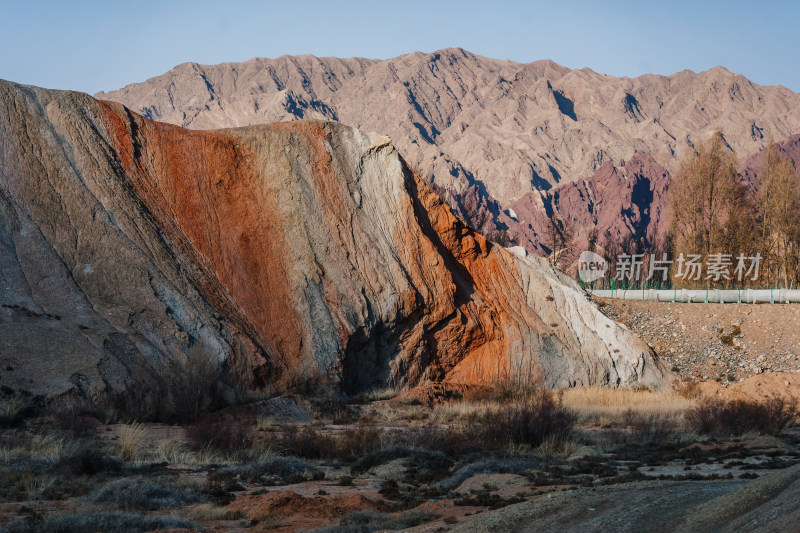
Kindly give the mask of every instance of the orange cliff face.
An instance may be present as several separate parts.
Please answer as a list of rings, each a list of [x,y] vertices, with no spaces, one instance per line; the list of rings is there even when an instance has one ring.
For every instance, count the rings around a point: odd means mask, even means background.
[[[167,238],[186,255],[193,258],[199,268],[212,273],[210,280],[202,282],[201,289],[216,307],[240,314],[261,342],[277,355],[281,366],[293,366],[301,349],[302,337],[299,320],[292,303],[285,265],[279,260],[286,255],[286,244],[280,220],[276,216],[275,199],[263,185],[265,180],[254,166],[252,153],[235,136],[221,132],[194,132],[162,123],[149,121],[130,113],[119,105],[103,103],[108,130],[118,151],[123,171]]]
[[[4,311],[0,334],[23,324],[63,342],[50,343],[47,336],[26,336],[4,346],[3,358],[36,353],[23,364],[37,390],[49,395],[77,388],[92,396],[111,386],[124,389],[132,361],[153,362],[166,354],[184,353],[198,344],[221,359],[247,366],[254,382],[294,382],[324,373],[351,392],[388,383],[411,386],[428,381],[480,383],[501,379],[538,380],[551,386],[657,384],[665,381],[663,369],[648,349],[628,331],[604,316],[572,282],[536,258],[520,257],[481,237],[459,220],[425,182],[411,172],[387,138],[331,123],[297,122],[215,131],[191,131],[145,119],[116,104],[101,103],[84,95],[31,88],[0,82],[0,152],[2,156],[0,262],[3,272],[2,309],[27,309],[36,315]],[[57,376],[36,375],[49,361],[59,361]],[[69,346],[89,346],[79,358]],[[47,319],[57,310],[61,320]]]

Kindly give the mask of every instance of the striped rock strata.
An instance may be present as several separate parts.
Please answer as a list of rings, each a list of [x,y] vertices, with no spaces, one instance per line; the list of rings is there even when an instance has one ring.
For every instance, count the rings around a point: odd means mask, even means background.
[[[322,372],[329,375],[350,392],[391,382],[406,387],[430,381],[481,383],[499,379],[540,380],[551,386],[660,384],[667,378],[659,362],[636,336],[601,313],[575,284],[540,259],[504,249],[470,230],[406,164],[387,138],[334,123],[303,121],[216,131],[192,131],[146,119],[115,103],[98,101],[79,93],[52,91],[0,81],[0,385],[53,397],[75,389],[92,398],[130,387],[133,368],[155,368],[167,357],[184,357],[198,345],[225,364],[247,369],[250,385],[293,381]]]

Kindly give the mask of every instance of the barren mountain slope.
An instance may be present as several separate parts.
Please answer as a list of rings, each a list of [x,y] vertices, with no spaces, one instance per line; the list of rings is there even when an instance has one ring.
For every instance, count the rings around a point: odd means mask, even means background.
[[[167,355],[184,354],[198,344],[221,360],[246,362],[254,377],[269,381],[294,381],[322,372],[339,379],[348,391],[388,383],[411,385],[430,380],[470,383],[499,379],[544,379],[549,385],[662,383],[664,369],[640,340],[599,312],[574,283],[537,258],[520,257],[486,240],[459,221],[425,182],[409,170],[387,138],[331,123],[309,121],[218,131],[192,131],[142,118],[122,107],[75,93],[50,91],[2,82],[0,86],[0,284],[0,346],[2,353],[0,383],[53,395],[78,387],[94,397],[110,386],[125,389],[132,365],[154,366]]]
[[[606,161],[628,160],[636,152],[651,153],[668,171],[690,143],[720,126],[732,148],[742,156],[758,151],[770,135],[779,140],[800,130],[800,96],[784,88],[759,86],[720,67],[697,74],[687,70],[668,76],[647,75],[631,79],[608,76],[585,69],[573,71],[545,60],[527,64],[483,58],[460,49],[448,49],[428,54],[414,53],[383,61],[289,56],[210,66],[183,64],[163,75],[97,97],[118,101],[146,116],[191,128],[227,127],[319,116],[389,135],[410,163],[441,186],[462,194],[475,179],[504,207],[531,191],[588,177]]]

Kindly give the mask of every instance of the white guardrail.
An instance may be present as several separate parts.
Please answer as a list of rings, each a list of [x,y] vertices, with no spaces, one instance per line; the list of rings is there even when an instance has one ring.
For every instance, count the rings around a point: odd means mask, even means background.
[[[669,289],[613,289],[593,290],[587,287],[587,292],[598,297],[608,297],[629,300],[661,302],[699,303],[800,303],[800,289]]]

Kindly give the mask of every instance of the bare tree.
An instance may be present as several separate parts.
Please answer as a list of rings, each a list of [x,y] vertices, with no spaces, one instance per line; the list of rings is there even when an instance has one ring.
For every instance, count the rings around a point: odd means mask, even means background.
[[[735,154],[727,150],[722,132],[717,130],[709,141],[698,143],[696,151],[685,158],[670,185],[670,194],[674,214],[671,230],[673,241],[678,248],[687,252],[709,254],[719,249],[726,239],[727,228],[732,212],[732,207],[745,197],[743,185],[738,180],[738,164]]]
[[[757,239],[756,211],[752,197],[739,179],[737,157],[727,146],[721,131],[717,130],[708,141],[698,143],[696,150],[685,158],[670,185],[670,195],[673,211],[673,218],[670,230],[670,239],[674,257],[681,253],[708,255],[715,253],[721,253],[735,255],[739,253],[753,254]]]
[[[771,139],[766,149],[761,171],[757,201],[760,213],[760,223],[759,232],[762,244],[762,253],[768,263],[775,268],[771,281],[779,281],[788,287],[789,281],[797,279],[798,247],[800,240],[800,193],[798,189],[798,178],[794,163],[791,159],[782,155]]]
[[[574,260],[574,232],[571,223],[567,220],[561,218],[554,213],[548,217],[547,232],[543,243],[546,248],[550,250],[549,257],[550,261],[558,267],[567,266]]]

